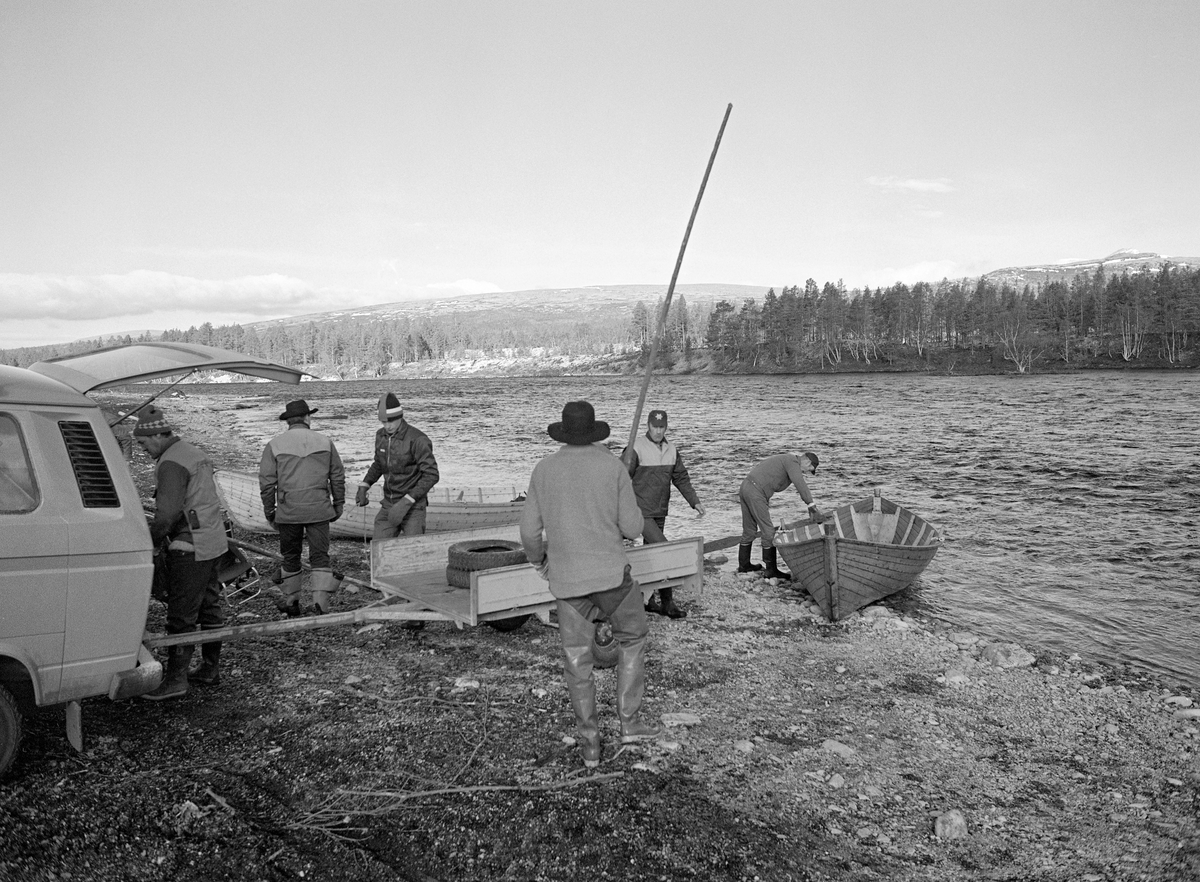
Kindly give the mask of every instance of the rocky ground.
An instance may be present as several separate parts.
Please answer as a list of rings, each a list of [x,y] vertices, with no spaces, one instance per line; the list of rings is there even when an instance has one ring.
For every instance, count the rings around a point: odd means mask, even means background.
[[[711,559],[702,594],[683,598],[691,614],[678,622],[652,616],[647,708],[671,726],[663,742],[617,750],[612,670],[598,672],[608,747],[601,767],[585,771],[570,738],[574,723],[561,680],[556,632],[534,621],[511,633],[435,623],[418,632],[393,625],[346,626],[229,643],[221,685],[163,703],[95,701],[84,704],[85,751],[75,754],[66,741],[62,709],[46,709],[31,720],[20,758],[0,790],[0,880],[576,880],[1185,880],[1200,879],[1200,695],[1065,659],[992,644],[911,613],[904,595],[842,623],[828,624],[790,585],[736,576],[719,554]],[[245,466],[220,419],[200,402],[175,411],[185,433],[231,465]],[[337,541],[337,568],[369,581],[365,546]],[[238,622],[279,616],[265,593],[230,607]],[[338,595],[337,609],[348,609],[379,597],[364,590]],[[162,607],[152,602],[150,630],[161,629]]]

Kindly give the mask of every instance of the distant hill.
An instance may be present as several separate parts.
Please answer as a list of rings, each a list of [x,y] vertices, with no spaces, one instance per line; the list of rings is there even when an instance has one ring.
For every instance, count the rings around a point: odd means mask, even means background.
[[[1129,249],[1115,252],[1102,258],[998,269],[985,274],[982,278],[998,285],[1008,284],[1017,289],[1022,289],[1027,284],[1034,287],[1055,282],[1070,283],[1075,276],[1080,274],[1093,275],[1101,266],[1107,276],[1119,275],[1126,271],[1133,273],[1146,269],[1156,271],[1166,263],[1181,267],[1195,268],[1200,266],[1200,257],[1170,257],[1154,253]]]
[[[667,285],[646,285],[630,284],[557,289],[545,289],[470,295],[452,299],[414,300],[258,322],[248,325],[260,333],[274,326],[290,327],[311,323],[320,324],[347,319],[383,320],[405,318],[460,316],[464,318],[479,318],[482,312],[506,319],[524,316],[541,323],[564,321],[579,323],[593,323],[610,320],[628,321],[630,308],[640,301],[651,311],[666,292]],[[684,297],[690,306],[715,303],[724,299],[738,305],[747,298],[761,302],[770,287],[729,284],[687,284],[675,286],[675,298]]]

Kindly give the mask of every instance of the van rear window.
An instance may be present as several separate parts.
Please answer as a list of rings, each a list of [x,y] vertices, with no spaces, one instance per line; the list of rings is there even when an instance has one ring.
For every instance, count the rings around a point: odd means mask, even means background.
[[[120,500],[102,451],[90,423],[83,421],[60,421],[59,425],[69,456],[84,506],[90,508],[120,507]]]
[[[22,513],[34,510],[39,503],[39,494],[23,439],[15,419],[8,415],[0,414],[0,513]]]

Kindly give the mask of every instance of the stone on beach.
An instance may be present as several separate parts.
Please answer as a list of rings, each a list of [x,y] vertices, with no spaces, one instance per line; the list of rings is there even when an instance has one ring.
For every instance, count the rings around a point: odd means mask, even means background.
[[[1014,643],[992,643],[984,647],[981,652],[981,657],[993,665],[1003,668],[1027,667],[1034,664],[1035,660],[1034,656],[1022,647]]]
[[[968,830],[966,818],[960,811],[955,809],[946,812],[938,816],[935,820],[935,835],[941,839],[959,839],[968,835]]]

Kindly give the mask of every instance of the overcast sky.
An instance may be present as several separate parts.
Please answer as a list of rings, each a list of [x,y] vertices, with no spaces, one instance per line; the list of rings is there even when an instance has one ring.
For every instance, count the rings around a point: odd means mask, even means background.
[[[1103,256],[1127,247],[1186,257],[1200,254],[1200,2],[1080,2],[818,2],[549,2],[343,2],[0,1],[0,347],[64,342],[97,333],[242,322],[428,296],[608,284],[667,284],[726,105],[734,105],[683,264],[680,282],[783,286],[843,279],[850,288],[975,275],[999,267]]]

